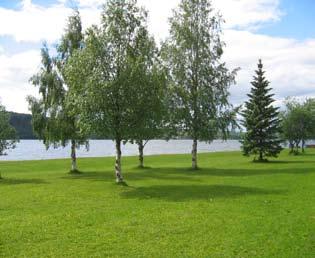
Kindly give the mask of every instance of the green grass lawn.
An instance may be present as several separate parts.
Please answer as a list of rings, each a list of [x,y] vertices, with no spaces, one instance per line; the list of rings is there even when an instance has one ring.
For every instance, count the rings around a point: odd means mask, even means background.
[[[123,158],[123,172],[129,187],[119,186],[114,183],[113,158],[79,159],[79,166],[83,173],[79,175],[67,175],[70,160],[18,162],[0,162],[0,169],[4,178],[0,182],[0,256],[7,257],[209,257],[298,257],[315,257],[315,150],[304,155],[292,157],[285,151],[278,160],[265,164],[252,163],[238,152],[206,154],[199,155],[199,165],[203,168],[198,171],[190,171],[190,155],[172,155],[146,157],[145,162],[150,168],[141,170],[137,168],[137,157]]]

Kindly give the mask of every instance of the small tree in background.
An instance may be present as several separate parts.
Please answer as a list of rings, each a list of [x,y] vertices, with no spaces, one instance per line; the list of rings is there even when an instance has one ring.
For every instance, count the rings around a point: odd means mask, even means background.
[[[290,149],[290,153],[295,155],[299,154],[299,150],[301,146],[303,154],[304,153],[306,141],[314,136],[315,125],[314,108],[314,100],[310,99],[302,103],[301,103],[294,99],[287,99],[285,103],[286,105],[286,110],[282,114],[282,127],[284,139],[288,141]]]
[[[47,45],[44,45],[41,51],[42,61],[42,66],[39,72],[30,79],[33,84],[39,87],[40,100],[33,97],[28,97],[31,112],[33,116],[32,120],[33,128],[38,137],[43,140],[48,149],[51,145],[56,148],[60,146],[65,147],[69,142],[71,145],[71,172],[77,172],[76,149],[82,145],[87,145],[86,137],[77,125],[78,114],[72,112],[72,110],[67,100],[69,89],[74,86],[64,79],[63,68],[75,50],[80,49],[83,39],[81,21],[79,13],[76,11],[68,20],[68,24],[60,44],[57,48],[57,58],[50,57]]]
[[[6,155],[6,150],[13,149],[15,148],[17,140],[17,135],[15,129],[11,126],[9,122],[10,118],[10,114],[5,110],[4,106],[0,105],[0,155]],[[0,172],[0,179],[2,179],[1,174]]]
[[[273,96],[270,92],[269,83],[264,76],[263,66],[261,60],[259,60],[258,69],[254,77],[254,81],[250,84],[253,86],[249,95],[248,93],[249,100],[245,104],[245,109],[242,113],[243,118],[242,125],[246,128],[246,132],[242,141],[242,149],[245,156],[255,155],[255,160],[260,161],[258,162],[267,161],[267,157],[277,157],[282,150],[280,137],[281,129],[281,125],[279,117],[279,109],[272,105],[274,101]]]
[[[315,137],[315,98],[309,98],[305,101],[304,105],[309,115],[308,115],[310,118],[310,124],[312,125],[309,125],[308,138],[306,139],[314,139]]]
[[[139,32],[136,46],[133,50],[131,57],[133,64],[133,69],[132,78],[130,82],[136,84],[133,86],[136,91],[133,96],[131,105],[132,109],[131,119],[132,129],[131,138],[130,142],[138,144],[139,156],[139,167],[144,168],[144,149],[149,140],[160,138],[164,138],[166,135],[165,125],[167,124],[166,113],[167,115],[167,107],[165,98],[167,93],[166,74],[160,63],[158,50],[155,44],[154,38],[149,36],[147,28],[143,27]]]

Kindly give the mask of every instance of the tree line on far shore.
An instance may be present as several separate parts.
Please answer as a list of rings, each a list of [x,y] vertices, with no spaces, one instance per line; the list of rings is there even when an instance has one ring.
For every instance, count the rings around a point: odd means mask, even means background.
[[[17,138],[21,140],[39,140],[37,136],[35,134],[32,127],[32,116],[33,115],[24,113],[8,112],[10,117],[9,123],[16,131]],[[233,130],[231,130],[228,136],[228,140],[240,140],[242,136],[244,133],[241,131],[237,129]],[[93,133],[87,137],[90,140],[107,140],[110,138],[108,137],[101,137]],[[173,139],[182,140],[189,140],[190,138],[183,134]],[[222,139],[222,137],[220,133],[219,133],[216,138],[217,140]],[[163,140],[163,138],[156,138],[156,140]]]
[[[182,0],[170,19],[169,37],[158,46],[148,29],[147,22],[148,12],[137,5],[137,0],[107,0],[101,13],[101,24],[89,28],[83,33],[80,15],[77,9],[68,19],[67,26],[52,56],[49,47],[45,43],[41,51],[42,60],[40,70],[30,80],[39,90],[40,98],[28,97],[32,118],[33,129],[38,137],[43,140],[46,147],[71,145],[71,172],[77,172],[76,149],[82,145],[88,146],[88,136],[94,134],[114,140],[116,149],[115,176],[118,183],[124,182],[121,165],[121,145],[130,142],[138,145],[139,153],[139,167],[144,167],[144,149],[149,140],[158,138],[169,139],[182,136],[192,138],[192,169],[198,169],[197,150],[199,141],[212,142],[219,134],[224,140],[236,128],[246,128],[241,142],[244,155],[254,155],[256,161],[264,162],[270,157],[276,157],[282,150],[281,144],[285,138],[289,140],[292,152],[296,153],[301,142],[303,147],[307,138],[312,136],[313,120],[313,99],[304,104],[287,100],[286,112],[281,112],[275,106],[269,83],[264,74],[262,61],[259,60],[258,67],[252,83],[252,89],[248,96],[248,101],[241,107],[233,107],[229,101],[229,87],[234,84],[238,69],[230,70],[222,60],[224,44],[221,39],[222,31],[222,17],[213,10],[210,0]],[[310,116],[302,121],[298,120],[305,114]],[[14,141],[1,150],[14,146]],[[238,113],[242,116],[241,127],[239,123]]]

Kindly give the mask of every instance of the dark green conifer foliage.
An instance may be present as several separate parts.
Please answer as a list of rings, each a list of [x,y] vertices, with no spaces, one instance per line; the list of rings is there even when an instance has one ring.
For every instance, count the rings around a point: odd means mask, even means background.
[[[242,142],[242,148],[244,156],[256,155],[254,160],[259,162],[266,161],[268,157],[276,157],[282,151],[280,135],[281,129],[280,125],[279,110],[272,105],[274,101],[273,96],[275,95],[270,93],[272,89],[269,86],[269,82],[265,77],[261,60],[259,60],[258,69],[252,83],[252,88],[250,94],[248,94],[249,100],[245,104],[245,108],[242,114],[244,120],[241,122],[246,129]]]

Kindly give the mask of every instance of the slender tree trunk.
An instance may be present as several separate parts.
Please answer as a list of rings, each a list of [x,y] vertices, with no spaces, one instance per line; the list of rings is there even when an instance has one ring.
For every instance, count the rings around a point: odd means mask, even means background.
[[[296,154],[299,154],[299,147],[300,141],[297,141],[295,145],[297,146],[295,146],[296,148]]]
[[[263,161],[263,152],[261,150],[259,153],[259,161]]]
[[[71,140],[71,172],[73,172],[77,171],[76,153],[76,142],[75,140]]]
[[[197,159],[197,148],[198,144],[197,139],[195,139],[193,140],[192,151],[192,169],[196,170],[197,168],[198,170]]]
[[[116,144],[116,155],[115,170],[116,178],[116,182],[119,183],[123,182],[123,180],[121,168],[121,140],[117,140],[117,138],[115,142]]]
[[[294,152],[294,143],[290,141],[289,145],[290,147],[290,153],[293,154]]]
[[[139,166],[140,168],[144,168],[144,147],[143,140],[141,140],[138,142],[139,158]]]
[[[302,143],[302,153],[305,153],[305,140],[303,138]]]

